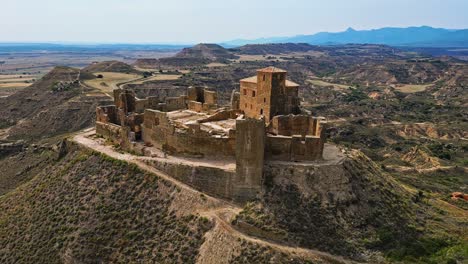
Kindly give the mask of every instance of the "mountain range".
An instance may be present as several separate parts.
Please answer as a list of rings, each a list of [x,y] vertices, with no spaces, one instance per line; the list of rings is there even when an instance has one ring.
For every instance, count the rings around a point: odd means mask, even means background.
[[[289,37],[278,37],[254,39],[250,40],[244,39],[239,39],[221,43],[225,46],[239,46],[249,44],[280,43],[306,43],[316,45],[332,45],[356,43],[365,44],[382,44],[396,46],[427,47],[468,47],[468,29],[453,29],[435,28],[427,26],[409,27],[404,28],[388,27],[378,29],[364,30],[356,30],[350,27],[346,31],[333,33],[329,32],[322,32],[311,35],[300,35]]]

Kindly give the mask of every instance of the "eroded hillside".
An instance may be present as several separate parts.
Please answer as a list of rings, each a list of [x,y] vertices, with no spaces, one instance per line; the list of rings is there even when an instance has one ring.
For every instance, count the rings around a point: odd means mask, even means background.
[[[227,203],[204,195],[172,180],[162,178],[123,160],[116,159],[69,142],[62,144],[61,155],[53,155],[46,161],[48,166],[42,170],[31,180],[0,198],[0,208],[3,213],[0,217],[0,259],[3,264],[17,261],[29,263],[121,262],[220,263],[251,263],[256,262],[307,263],[313,260],[319,263],[340,263],[344,261],[323,253],[292,248],[252,238],[231,228],[224,217],[238,210]]]

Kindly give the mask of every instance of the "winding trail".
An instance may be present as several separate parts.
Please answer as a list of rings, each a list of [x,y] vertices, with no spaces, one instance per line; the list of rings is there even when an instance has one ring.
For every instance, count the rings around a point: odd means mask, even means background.
[[[194,189],[190,186],[175,179],[163,172],[158,170],[144,162],[145,157],[138,156],[127,153],[122,153],[115,150],[110,146],[104,145],[91,137],[96,134],[94,128],[90,128],[80,132],[73,136],[72,140],[80,145],[84,147],[101,153],[113,158],[137,165],[141,169],[157,176],[172,183],[182,189],[199,195],[203,195],[212,205],[207,208],[194,208],[195,213],[208,218],[215,222],[215,229],[221,230],[234,237],[242,239],[252,243],[272,248],[282,252],[288,253],[308,259],[313,260],[321,260],[333,263],[356,263],[353,261],[347,260],[341,257],[335,256],[328,253],[310,249],[290,246],[277,242],[251,236],[235,228],[231,225],[230,220],[242,210],[239,206],[224,200],[213,197]]]

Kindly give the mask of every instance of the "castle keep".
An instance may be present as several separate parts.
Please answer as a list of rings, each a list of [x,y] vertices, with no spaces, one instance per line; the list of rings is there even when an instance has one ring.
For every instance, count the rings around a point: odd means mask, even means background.
[[[286,79],[286,71],[273,67],[270,67],[256,71],[258,75],[240,80],[240,101],[239,108],[244,112],[246,117],[257,118],[264,117],[266,122],[270,122],[273,117],[279,115],[298,114],[300,111],[299,107],[300,103],[298,96],[298,91],[299,85]]]
[[[240,90],[232,92],[231,107],[218,107],[216,93],[201,87],[189,87],[186,94],[178,97],[148,97],[144,99],[137,98],[133,91],[120,89],[114,90],[115,105],[97,107],[96,133],[128,150],[142,154],[165,157],[153,165],[174,177],[186,183],[215,195],[238,201],[245,201],[254,198],[262,188],[264,164],[270,162],[311,162],[321,159],[324,145],[324,139],[319,118],[300,113],[300,102],[298,96],[298,85],[286,79],[287,72],[277,68],[270,67],[256,71],[257,75],[240,81]],[[232,167],[220,168],[217,164],[221,161],[232,161]]]

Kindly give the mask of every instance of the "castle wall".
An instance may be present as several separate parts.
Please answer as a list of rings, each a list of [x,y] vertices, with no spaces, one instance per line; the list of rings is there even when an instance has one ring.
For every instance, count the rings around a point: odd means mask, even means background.
[[[114,124],[118,122],[117,115],[117,109],[115,105],[110,105],[106,106],[100,106],[96,108],[96,120],[99,122],[110,123],[114,123]]]
[[[179,97],[167,97],[161,110],[167,112],[183,109],[186,109],[187,107],[187,101],[186,103],[187,97],[185,96],[181,96]],[[154,108],[148,107],[150,109],[156,109],[158,108]]]
[[[118,144],[124,147],[128,147],[130,145],[129,134],[129,130],[124,127],[114,124],[109,123],[105,123],[97,121],[96,124],[96,134],[100,135],[116,144]]]
[[[233,182],[233,195],[236,200],[250,200],[256,197],[262,188],[265,141],[265,124],[263,120],[251,119],[244,119],[240,120],[236,120],[236,175]]]
[[[239,110],[222,110],[224,111],[220,111],[204,119],[199,120],[199,123],[210,122],[225,120],[230,119],[236,119],[242,112]]]
[[[198,156],[235,156],[235,137],[224,137],[211,135],[207,132],[200,129],[200,124],[194,123],[188,129],[176,128],[170,121],[165,113],[154,110],[146,110],[145,113],[142,136],[145,143],[158,147],[169,153],[178,154],[182,154]]]
[[[300,135],[304,137],[307,135],[318,136],[321,134],[320,120],[319,118],[306,115],[282,115],[278,116],[274,116],[268,126],[267,131],[275,135],[281,135],[285,136]]]
[[[304,137],[302,135],[284,136],[278,136],[268,135],[266,138],[265,155],[265,159],[269,160],[290,161],[310,161],[322,159],[322,155],[324,146],[324,139],[320,136],[312,136],[308,135]]]
[[[172,177],[198,190],[213,196],[225,199],[232,200],[234,199],[232,192],[232,182],[236,172],[213,167],[201,166],[197,166],[189,164],[176,163],[172,162],[167,162],[160,160],[151,160],[146,162],[157,169],[166,173]]]
[[[217,93],[213,91],[210,91],[205,89],[204,92],[204,104],[213,105],[217,105]]]
[[[231,96],[230,102],[231,106],[231,109],[235,110],[239,110],[240,108],[240,93],[234,90],[233,89]]]
[[[198,112],[202,112],[203,110],[203,104],[201,102],[193,101],[189,101],[188,104],[188,109],[192,111]]]
[[[197,102],[204,103],[205,99],[204,98],[204,88],[202,87],[189,87],[187,90],[187,96],[189,101],[195,101]]]

